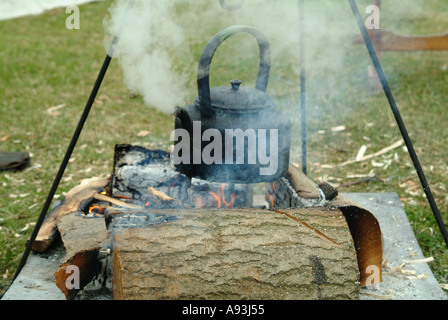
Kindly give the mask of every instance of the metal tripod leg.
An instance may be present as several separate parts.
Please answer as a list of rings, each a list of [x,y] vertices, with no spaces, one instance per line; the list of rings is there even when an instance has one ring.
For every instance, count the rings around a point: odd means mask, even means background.
[[[448,248],[448,234],[440,213],[436,204],[429,186],[426,180],[424,173],[410,139],[390,88],[387,80],[375,51],[373,44],[369,36],[365,25],[355,1],[356,0],[348,0],[367,48],[369,54],[378,76],[398,126],[418,176],[435,218],[442,235]]]

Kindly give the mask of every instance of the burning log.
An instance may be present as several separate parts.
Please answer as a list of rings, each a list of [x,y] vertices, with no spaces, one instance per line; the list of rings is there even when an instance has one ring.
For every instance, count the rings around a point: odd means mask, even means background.
[[[305,209],[284,210],[284,214],[267,210],[245,209],[215,209],[187,210],[176,213],[170,210],[143,214],[126,214],[114,216],[110,228],[112,234],[111,257],[114,299],[344,299],[359,299],[359,275],[356,253],[348,228],[341,210]],[[297,220],[314,227],[314,231],[304,227]]]
[[[109,181],[108,179],[96,178],[85,180],[79,185],[68,192],[64,198],[62,204],[54,207],[49,213],[45,219],[35,240],[32,246],[32,250],[36,252],[45,252],[52,243],[53,243],[57,236],[57,224],[61,217],[72,212],[80,210],[84,210],[85,206],[90,203],[93,197],[105,188]]]
[[[190,186],[187,191],[189,201],[191,206],[195,208],[247,208],[252,207],[253,197],[253,188],[251,185],[219,183],[206,181],[193,178]]]
[[[178,207],[176,208],[208,208],[251,207],[253,195],[252,186],[242,184],[221,184],[188,177],[178,172],[171,162],[168,153],[160,150],[149,150],[142,147],[127,145],[117,145],[115,150],[114,171],[112,177],[112,197],[126,197],[138,201],[143,206],[155,209]]]
[[[187,196],[187,189],[190,185],[190,179],[184,175],[176,171],[174,167],[171,163],[169,153],[161,150],[149,150],[141,147],[128,145],[117,145],[115,149],[114,164],[112,179],[112,188],[111,193],[113,197],[117,197],[122,196],[141,201],[145,205],[145,197],[149,187],[154,188],[170,197],[177,199],[181,201],[185,201]]]

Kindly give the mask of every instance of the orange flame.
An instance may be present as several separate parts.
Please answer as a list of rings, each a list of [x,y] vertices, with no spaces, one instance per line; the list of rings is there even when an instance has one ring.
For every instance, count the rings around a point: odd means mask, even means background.
[[[271,207],[272,209],[274,206],[274,197],[271,193],[269,196],[269,199]]]
[[[226,201],[224,192],[226,184],[224,183],[222,183],[219,188],[218,191],[218,195],[213,192],[209,192],[209,193],[214,199],[217,204],[216,208],[221,208],[222,203],[227,208],[233,208],[236,194],[232,193],[231,195],[231,199],[230,202],[228,202]]]
[[[104,214],[105,209],[100,206],[96,204],[93,204],[89,209],[89,214],[93,214],[97,216],[102,216],[103,212]]]
[[[130,200],[134,200],[134,198],[126,196],[121,196],[117,195],[115,196],[114,197],[114,198],[123,199]]]
[[[209,194],[213,197],[217,204],[216,206],[217,208],[221,208],[221,201],[220,197],[213,192],[209,192]]]
[[[269,202],[270,208],[274,208],[275,206],[275,200],[274,195],[278,189],[279,188],[278,184],[275,183],[277,182],[274,182],[270,184],[270,188],[268,190],[265,196],[265,200]]]

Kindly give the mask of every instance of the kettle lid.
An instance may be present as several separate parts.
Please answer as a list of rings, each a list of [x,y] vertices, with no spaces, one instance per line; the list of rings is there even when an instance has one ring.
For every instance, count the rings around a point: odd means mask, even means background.
[[[272,108],[275,106],[273,101],[266,92],[258,89],[244,87],[240,87],[242,82],[239,80],[231,80],[230,82],[231,86],[223,87],[217,87],[210,90],[211,105],[209,106],[213,109],[216,109],[228,112],[239,112],[243,113],[250,112],[256,112]]]

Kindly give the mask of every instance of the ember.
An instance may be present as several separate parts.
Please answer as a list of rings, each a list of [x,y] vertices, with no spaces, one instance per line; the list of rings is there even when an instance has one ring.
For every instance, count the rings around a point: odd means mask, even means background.
[[[253,206],[253,186],[249,184],[230,184],[208,181],[189,177],[177,171],[170,160],[169,153],[158,150],[149,150],[141,147],[126,145],[117,145],[115,152],[115,162],[111,188],[112,197],[122,199],[127,202],[140,203],[140,206],[153,209],[186,208],[247,208]]]

